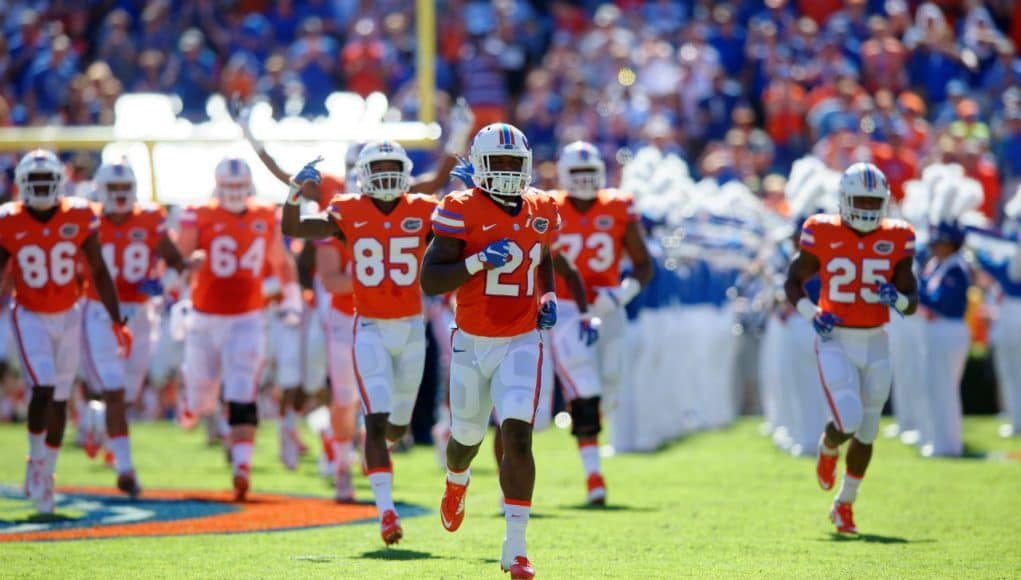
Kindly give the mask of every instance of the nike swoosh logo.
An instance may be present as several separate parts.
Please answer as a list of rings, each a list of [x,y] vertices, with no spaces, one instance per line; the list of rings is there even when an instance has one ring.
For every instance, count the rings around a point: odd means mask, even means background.
[[[831,249],[835,249],[841,247],[843,244],[843,242],[835,242],[830,244]]]
[[[370,326],[374,324],[375,323],[369,322],[362,322],[359,324],[363,327]]]
[[[367,221],[364,221],[360,222],[354,222],[354,227],[356,228],[360,228],[367,224],[369,222]]]
[[[456,353],[460,353],[465,352],[465,349],[461,349],[453,348],[453,352]]]
[[[27,232],[20,232],[15,235],[15,237],[18,241],[27,235]]]
[[[490,224],[488,225],[481,226],[483,231],[488,231],[491,229],[496,227],[496,225],[494,224]]]

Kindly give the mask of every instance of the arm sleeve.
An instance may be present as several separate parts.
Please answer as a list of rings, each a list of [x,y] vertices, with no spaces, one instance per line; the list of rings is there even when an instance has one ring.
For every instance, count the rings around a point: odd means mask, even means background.
[[[464,218],[463,206],[459,201],[455,201],[452,196],[448,195],[442,199],[440,203],[433,212],[431,217],[433,233],[439,236],[451,237],[462,240],[466,240],[467,236],[467,230]]]

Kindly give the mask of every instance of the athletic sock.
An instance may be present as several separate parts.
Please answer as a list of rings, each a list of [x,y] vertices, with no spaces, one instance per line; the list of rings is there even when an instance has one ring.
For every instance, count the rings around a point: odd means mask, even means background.
[[[818,446],[818,449],[821,454],[829,456],[835,456],[839,455],[839,447],[830,447],[826,442],[824,433],[820,438]]]
[[[235,474],[239,474],[243,471],[246,475],[250,470],[251,461],[253,453],[253,441],[249,440],[245,441],[236,441],[231,444],[231,456],[232,466]]]
[[[459,472],[454,470],[448,466],[447,469],[447,480],[458,485],[467,485],[470,479],[470,468],[466,468],[465,470]]]
[[[837,497],[836,501],[840,503],[853,503],[855,500],[863,477],[854,476],[850,471],[845,472],[841,487]]]
[[[281,429],[289,431],[296,429],[296,414],[294,408],[287,408],[284,413],[283,418],[281,422]]]
[[[579,451],[586,474],[589,475],[600,473],[600,463],[599,448],[597,443],[579,443]]]
[[[506,530],[504,543],[506,552],[513,556],[523,556],[527,554],[526,537],[526,530],[530,514],[531,502],[521,500],[505,499],[505,512]]]
[[[46,442],[45,444],[46,431],[45,430],[39,433],[34,433],[29,431],[28,435],[29,443],[29,459],[36,460],[44,459],[46,452]]]
[[[126,473],[133,470],[133,463],[131,455],[130,440],[128,434],[110,438],[107,443],[108,448],[112,451],[114,458],[115,469],[118,474]]]
[[[334,455],[334,461],[337,471],[346,471],[350,469],[351,459],[354,446],[352,440],[348,440],[342,441],[334,439],[331,442],[332,452]]]
[[[44,473],[52,476],[55,472],[55,467],[60,451],[60,447],[51,447],[48,443],[45,445],[44,458]]]
[[[370,471],[368,478],[372,489],[380,520],[386,511],[395,509],[394,503],[392,497],[392,488],[393,474],[389,467],[381,469]]]

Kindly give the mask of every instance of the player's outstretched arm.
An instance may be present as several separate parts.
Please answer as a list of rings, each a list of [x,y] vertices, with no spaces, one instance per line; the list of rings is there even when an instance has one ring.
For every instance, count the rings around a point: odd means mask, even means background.
[[[435,171],[423,176],[411,185],[411,190],[418,193],[429,194],[436,194],[442,190],[449,181],[450,173],[459,161],[458,156],[464,154],[475,123],[475,117],[467,103],[463,98],[459,98],[451,112],[449,124],[449,135],[444,146],[444,155]]]
[[[281,226],[284,235],[306,239],[323,239],[333,236],[340,236],[342,233],[336,222],[326,213],[302,217],[300,211],[300,204],[302,196],[302,189],[307,186],[317,187],[321,180],[321,176],[315,166],[323,159],[320,157],[305,165],[294,177],[289,180],[290,187],[286,201],[283,207]]]
[[[818,258],[812,254],[804,252],[800,252],[790,264],[784,286],[785,293],[788,301],[792,306],[797,307],[800,300],[807,297],[803,287],[804,283],[818,272],[820,265]]]
[[[167,233],[164,233],[158,241],[157,246],[157,253],[164,261],[168,267],[173,269],[180,273],[185,269],[185,262],[182,253],[174,242]]]
[[[584,314],[588,312],[587,296],[583,279],[573,264],[566,259],[562,254],[558,253],[552,257],[553,267],[556,273],[564,279],[567,283],[568,288],[578,307],[580,313]]]
[[[90,268],[92,277],[98,294],[111,319],[115,324],[124,320],[121,315],[115,284],[111,277],[105,261],[102,256],[101,247],[98,240],[98,234],[94,232],[85,238],[81,246],[85,258]]]
[[[913,263],[913,259],[909,257],[901,260],[896,264],[893,275],[893,283],[899,293],[907,299],[907,304],[894,305],[903,315],[910,315],[916,312],[919,300],[917,280],[912,269]]]
[[[454,238],[443,236],[435,236],[429,244],[424,255],[420,282],[423,292],[428,295],[438,295],[452,291],[464,284],[473,274],[481,270],[469,271],[468,261],[461,258],[465,245],[464,241]]]
[[[331,293],[338,294],[349,294],[353,292],[353,277],[342,269],[339,249],[332,245],[318,245],[315,249],[315,270],[319,275],[326,290]]]
[[[251,129],[250,114],[250,109],[239,102],[239,97],[235,94],[229,103],[228,110],[232,118],[240,127],[245,138],[252,147],[263,164],[270,172],[275,177],[285,185],[290,183],[290,173],[282,169],[274,158],[268,154],[262,142],[256,139]]]

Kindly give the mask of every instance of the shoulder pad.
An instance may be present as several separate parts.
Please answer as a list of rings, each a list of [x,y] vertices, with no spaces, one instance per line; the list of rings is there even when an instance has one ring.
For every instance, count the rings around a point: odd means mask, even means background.
[[[910,223],[904,220],[896,218],[884,218],[881,227],[887,230],[905,230],[913,232],[914,230]]]
[[[17,201],[10,201],[0,205],[0,218],[2,218],[18,214],[21,210],[21,204]]]
[[[425,203],[433,205],[437,204],[439,200],[434,196],[430,194],[414,193],[408,193],[406,196],[407,201],[410,203]]]
[[[93,207],[92,202],[84,198],[73,196],[70,196],[63,198],[65,200],[64,207],[68,209],[87,209],[92,211]]]

